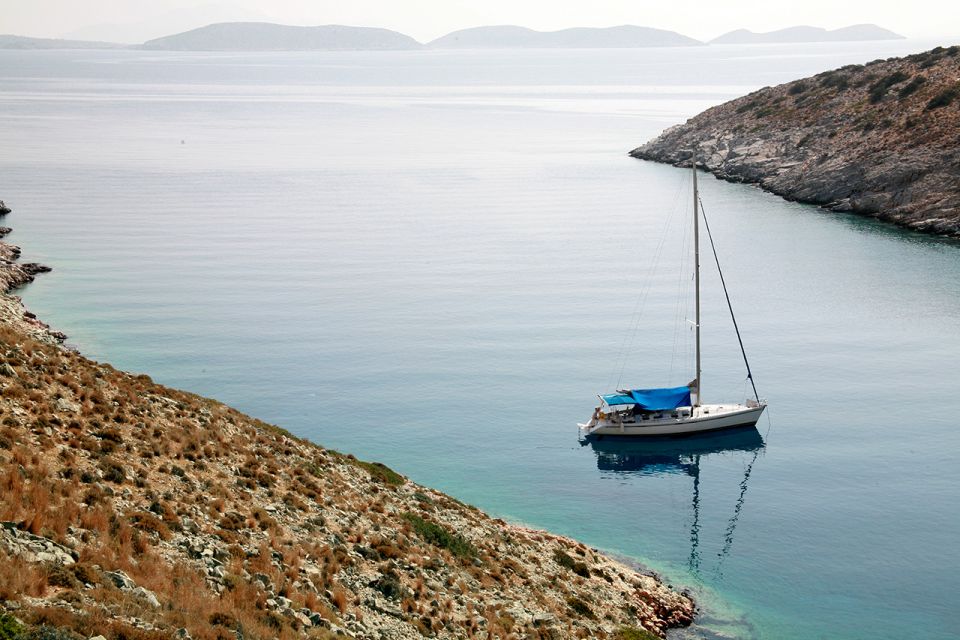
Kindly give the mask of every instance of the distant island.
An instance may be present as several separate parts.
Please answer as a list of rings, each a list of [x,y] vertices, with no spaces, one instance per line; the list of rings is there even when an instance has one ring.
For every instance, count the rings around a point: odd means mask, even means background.
[[[759,91],[709,109],[630,152],[638,158],[689,166],[692,149],[696,149],[702,166],[724,180],[753,183],[788,199],[820,205],[829,210],[858,213],[924,232],[960,237],[960,45],[902,57],[849,66]]]
[[[127,48],[127,45],[105,42],[27,37],[14,35],[0,35],[0,49],[13,49],[17,50],[40,49],[115,49]]]
[[[732,31],[711,40],[708,44],[749,44],[772,43],[801,43],[824,42],[861,41],[905,39],[903,36],[873,24],[860,24],[833,30],[827,30],[819,27],[805,26],[796,26],[771,32],[757,33],[744,29]]]
[[[424,46],[407,35],[386,29],[335,25],[313,26],[290,26],[267,23],[239,22],[213,24],[182,33],[150,40],[139,48],[153,50],[238,51],[285,51],[330,50],[406,50],[419,49]]]
[[[515,25],[483,26],[454,31],[424,45],[411,37],[389,29],[335,25],[294,26],[257,22],[229,22],[212,24],[185,32],[157,38],[136,46],[116,43],[27,37],[14,35],[0,35],[0,49],[137,49],[183,51],[300,51],[349,50],[416,50],[428,47],[434,49],[597,48],[635,48],[689,46],[711,44],[800,43],[904,39],[901,35],[874,25],[862,24],[829,31],[818,27],[798,26],[767,33],[756,33],[743,29],[730,32],[706,43],[672,31],[640,26],[626,25],[603,28],[574,28],[545,32]]]
[[[627,25],[605,28],[573,28],[548,32],[537,31],[521,26],[506,25],[476,27],[453,32],[427,43],[430,48],[456,48],[469,49],[492,48],[629,48],[702,45],[702,42],[675,32],[639,26]]]

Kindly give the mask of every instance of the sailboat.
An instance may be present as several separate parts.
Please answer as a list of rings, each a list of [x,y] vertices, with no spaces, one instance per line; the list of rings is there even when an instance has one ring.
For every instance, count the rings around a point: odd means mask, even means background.
[[[579,424],[581,434],[585,439],[607,436],[673,436],[755,425],[767,405],[757,393],[739,330],[716,253],[708,223],[704,216],[704,221],[743,358],[755,397],[739,403],[703,404],[702,399],[701,372],[700,236],[699,226],[702,213],[697,184],[697,162],[694,156],[691,161],[693,177],[693,214],[695,313],[695,346],[696,354],[695,377],[688,385],[679,387],[632,389],[619,389],[614,392],[598,396],[600,401],[588,422]]]

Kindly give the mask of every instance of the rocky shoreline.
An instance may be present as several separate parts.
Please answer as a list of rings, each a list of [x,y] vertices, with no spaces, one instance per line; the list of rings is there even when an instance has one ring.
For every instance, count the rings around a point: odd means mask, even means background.
[[[18,264],[19,248],[0,243],[0,452],[0,637],[110,640],[284,638],[616,638],[624,640],[664,637],[668,629],[691,624],[695,605],[688,595],[674,592],[657,579],[571,539],[507,523],[434,490],[415,484],[389,468],[315,445],[212,400],[155,384],[148,376],[124,373],[63,347],[64,335],[51,331],[8,292],[49,268]]]
[[[827,209],[872,217],[917,231],[960,238],[960,45],[907,56],[848,66],[759,91],[712,108],[673,128],[629,153],[636,158],[688,166],[694,149],[702,166],[720,179],[755,184],[787,199],[818,205]]]
[[[2,240],[13,231],[10,227],[0,225],[0,300],[0,321],[11,323],[36,339],[47,340],[52,339],[61,343],[68,337],[63,333],[50,330],[49,326],[38,319],[35,314],[25,309],[20,298],[11,294],[12,291],[33,281],[36,275],[52,271],[51,267],[37,263],[18,263],[21,253],[21,248]],[[0,199],[0,218],[4,218],[12,210]]]

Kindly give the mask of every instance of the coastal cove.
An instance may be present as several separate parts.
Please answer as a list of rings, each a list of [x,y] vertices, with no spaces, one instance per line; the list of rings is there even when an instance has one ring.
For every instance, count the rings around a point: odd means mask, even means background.
[[[605,557],[575,541],[496,519],[430,488],[418,486],[386,466],[324,448],[211,400],[153,383],[149,376],[124,373],[61,346],[62,337],[36,318],[11,291],[32,275],[27,267],[6,259],[0,265],[0,346],[3,350],[0,447],[4,489],[0,497],[0,631],[7,640],[38,637],[159,640],[235,636],[284,640],[295,638],[497,638],[519,633],[532,638],[578,637],[651,640],[664,637],[667,628],[690,625],[694,610],[692,599],[667,588],[654,576]],[[0,241],[2,255],[15,255],[19,248]]]
[[[672,453],[607,452],[577,443],[575,423],[588,417],[596,393],[617,380],[625,331],[668,213],[685,203],[686,171],[626,157],[630,148],[704,109],[760,88],[852,63],[929,49],[938,43],[882,43],[694,48],[634,51],[281,54],[190,54],[130,52],[0,52],[0,131],[12,152],[0,160],[0,196],[14,209],[8,241],[24,247],[24,261],[50,264],[55,269],[21,291],[27,306],[89,356],[219,400],[323,445],[375,460],[496,516],[551,530],[653,567],[677,587],[689,586],[709,615],[701,624],[735,638],[951,638],[960,622],[949,595],[960,592],[960,568],[951,550],[960,521],[952,508],[958,496],[955,369],[960,343],[951,321],[960,315],[960,246],[876,222],[789,202],[747,186],[703,178],[700,187],[738,308],[748,310],[741,327],[770,416],[755,441],[704,445],[696,468]],[[625,365],[629,384],[687,382],[685,361],[645,372],[651,362],[671,363],[675,327],[644,317],[648,337]],[[739,370],[735,347],[703,355],[707,393],[741,393],[744,380],[716,373]],[[708,295],[705,329],[714,345],[730,342],[720,297]],[[647,309],[675,309],[675,278],[658,274]],[[698,537],[691,541],[693,473],[699,478]]]

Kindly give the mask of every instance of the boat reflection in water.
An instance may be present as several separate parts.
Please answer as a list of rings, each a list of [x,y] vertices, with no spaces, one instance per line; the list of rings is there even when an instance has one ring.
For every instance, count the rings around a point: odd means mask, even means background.
[[[683,437],[655,438],[618,438],[614,436],[604,436],[581,440],[582,445],[592,447],[597,457],[598,470],[648,475],[682,474],[692,477],[692,522],[690,532],[691,549],[688,564],[691,571],[699,575],[701,570],[700,545],[700,503],[701,462],[710,455],[742,452],[746,453],[744,472],[739,487],[739,494],[726,525],[723,544],[715,570],[718,574],[722,563],[732,548],[735,529],[745,501],[749,480],[754,464],[765,446],[764,440],[754,426],[739,429],[719,431]]]

